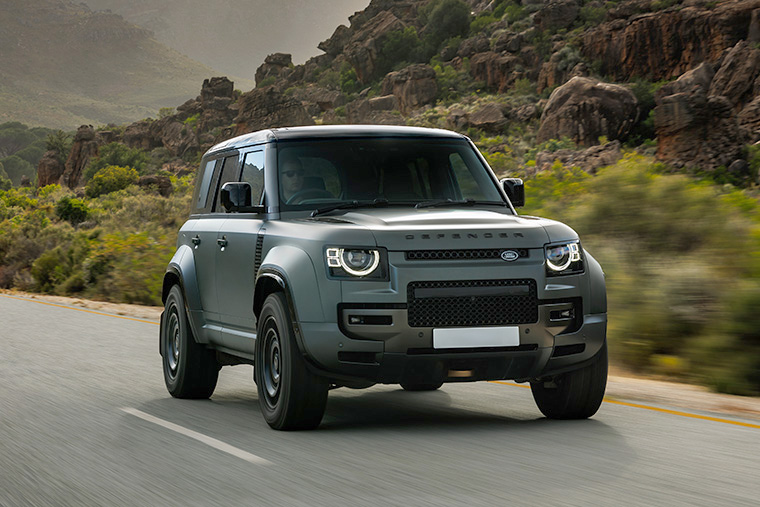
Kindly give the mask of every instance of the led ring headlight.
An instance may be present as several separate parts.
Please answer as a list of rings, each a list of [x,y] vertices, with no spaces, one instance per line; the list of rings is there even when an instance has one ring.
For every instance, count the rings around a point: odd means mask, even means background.
[[[369,275],[376,270],[380,262],[380,254],[378,250],[360,249],[328,248],[326,252],[328,267],[335,268],[341,268],[348,273],[352,275],[361,277]]]
[[[563,271],[570,267],[572,263],[581,260],[578,243],[568,243],[570,244],[559,245],[547,247],[545,251],[545,255],[548,267],[554,271]]]

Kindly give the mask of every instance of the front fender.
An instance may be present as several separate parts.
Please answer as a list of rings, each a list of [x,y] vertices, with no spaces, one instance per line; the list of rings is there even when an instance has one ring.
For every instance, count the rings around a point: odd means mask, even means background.
[[[278,273],[283,279],[290,292],[297,322],[324,322],[325,318],[317,278],[316,269],[310,256],[302,249],[288,245],[282,245],[271,248],[261,263],[260,273],[268,271]],[[257,281],[256,288],[257,293],[261,287]],[[258,295],[254,295],[256,300]]]
[[[589,286],[590,298],[588,308],[585,312],[591,314],[607,313],[606,283],[604,273],[600,264],[584,249],[584,255],[586,260],[589,278]]]

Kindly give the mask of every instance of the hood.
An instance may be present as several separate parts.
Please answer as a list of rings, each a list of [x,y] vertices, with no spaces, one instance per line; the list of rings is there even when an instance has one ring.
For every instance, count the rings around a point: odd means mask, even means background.
[[[343,221],[366,227],[374,234],[378,245],[393,251],[486,248],[538,248],[550,241],[548,233],[544,228],[548,221],[532,217],[517,216],[501,212],[481,209],[430,209],[391,208],[351,211],[339,217]]]

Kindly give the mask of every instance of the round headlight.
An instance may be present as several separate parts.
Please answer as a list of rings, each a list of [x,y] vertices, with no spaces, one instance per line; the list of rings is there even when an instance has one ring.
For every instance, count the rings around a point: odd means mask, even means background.
[[[379,251],[375,250],[341,249],[340,254],[340,263],[342,268],[350,274],[357,276],[365,276],[371,273],[378,267],[380,259]]]
[[[550,269],[554,271],[565,271],[572,263],[581,260],[579,248],[577,243],[570,243],[570,244],[550,246],[546,248],[545,253],[547,264]]]

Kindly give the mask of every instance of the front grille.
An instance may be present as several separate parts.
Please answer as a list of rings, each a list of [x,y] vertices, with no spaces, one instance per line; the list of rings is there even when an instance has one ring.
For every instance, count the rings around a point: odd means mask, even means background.
[[[410,327],[452,327],[509,325],[533,323],[538,322],[538,305],[536,281],[531,279],[518,279],[514,280],[440,281],[411,282],[407,287],[408,315],[408,323]]]
[[[499,249],[471,249],[449,250],[418,250],[405,252],[405,259],[409,261],[428,260],[488,260],[501,259],[502,252],[509,250],[517,252],[520,258],[525,258],[529,256],[528,249],[517,249],[501,248]]]

